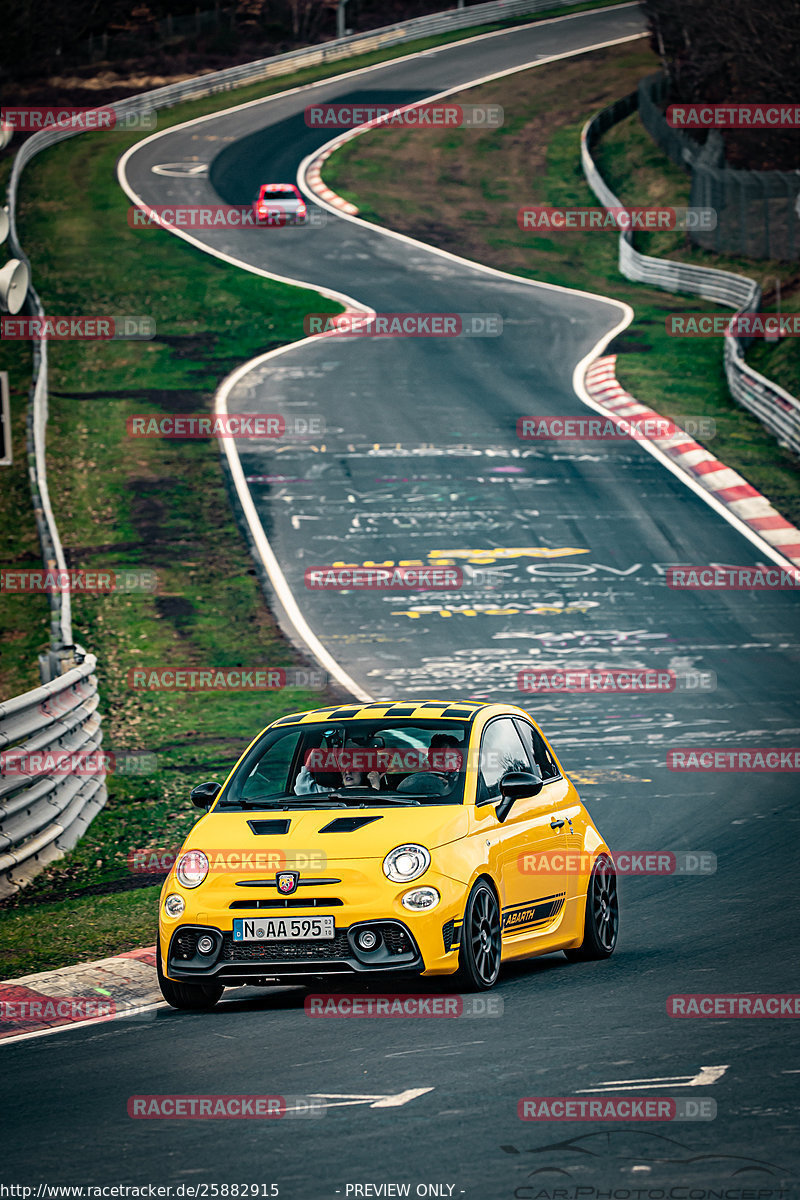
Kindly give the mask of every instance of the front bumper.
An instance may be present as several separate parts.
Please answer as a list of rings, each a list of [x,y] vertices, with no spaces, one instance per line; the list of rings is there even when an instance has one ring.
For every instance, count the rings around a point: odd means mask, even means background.
[[[278,897],[275,876],[258,880],[247,874],[216,874],[194,890],[183,888],[171,872],[162,891],[159,926],[163,967],[169,978],[179,981],[198,979],[227,981],[302,975],[355,975],[401,972],[450,975],[458,966],[458,939],[444,936],[463,915],[466,897],[464,884],[431,870],[405,886],[384,878],[378,860],[329,860],[323,872],[304,873],[296,895]],[[335,938],[330,941],[252,943],[232,942],[232,919],[259,915],[303,917],[319,916],[321,911],[334,916]],[[390,926],[402,932],[410,949],[397,953],[358,951],[353,942],[353,933],[364,926]],[[207,932],[214,940],[214,950],[210,956],[182,955],[174,951],[176,939],[192,929]],[[409,911],[401,902],[406,892],[424,884],[436,888],[441,902],[431,911]],[[183,895],[187,908],[178,920],[167,917],[162,903],[171,892]],[[381,939],[381,948],[397,944],[392,935]]]
[[[336,927],[334,939],[327,940],[274,942],[234,942],[232,933],[209,926],[186,924],[175,929],[169,941],[166,969],[168,977],[177,981],[216,981],[230,986],[241,983],[255,983],[261,980],[297,980],[305,977],[389,973],[419,974],[424,970],[423,957],[413,935],[405,924],[392,918],[356,922],[347,927]],[[355,933],[366,926],[380,933],[379,943],[373,951],[364,951],[355,944]],[[197,950],[197,942],[201,934],[208,934],[215,943],[212,952],[203,956]]]
[[[294,212],[275,212],[261,213],[256,211],[255,215],[257,224],[261,225],[277,227],[303,225],[307,224],[308,220],[307,214],[302,214]]]

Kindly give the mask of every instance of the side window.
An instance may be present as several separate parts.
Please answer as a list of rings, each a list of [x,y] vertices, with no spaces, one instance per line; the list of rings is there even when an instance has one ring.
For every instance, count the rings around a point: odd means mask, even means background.
[[[529,764],[523,744],[511,718],[499,718],[488,725],[482,736],[480,752],[477,803],[483,803],[500,797],[500,779],[508,771],[529,771]]]
[[[544,781],[559,777],[560,772],[542,737],[534,727],[522,720],[515,719],[514,722],[520,734],[531,759],[538,769]]]

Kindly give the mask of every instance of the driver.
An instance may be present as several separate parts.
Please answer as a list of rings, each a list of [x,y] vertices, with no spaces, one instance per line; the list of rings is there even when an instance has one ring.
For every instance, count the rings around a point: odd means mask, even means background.
[[[411,792],[421,795],[442,796],[451,791],[458,774],[458,769],[448,770],[429,769],[408,775],[395,788],[398,793]],[[437,757],[444,757],[444,751],[460,751],[460,742],[455,736],[436,732],[431,739],[429,750],[435,763]]]
[[[347,788],[366,787],[365,776],[369,786],[376,790],[381,788],[381,774],[376,770],[367,772],[357,771],[345,766],[341,771],[342,787]],[[304,764],[301,769],[294,784],[294,794],[300,795],[327,792],[333,789],[317,782],[308,767]],[[363,750],[364,746],[351,737],[345,741],[343,750]]]

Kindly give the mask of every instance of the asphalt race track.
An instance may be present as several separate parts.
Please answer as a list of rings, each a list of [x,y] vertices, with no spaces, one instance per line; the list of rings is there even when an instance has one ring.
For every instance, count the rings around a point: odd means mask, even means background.
[[[66,1182],[275,1183],[288,1200],[382,1194],[351,1190],[365,1184],[440,1185],[431,1195],[555,1200],[613,1184],[619,1197],[710,1197],[716,1188],[729,1200],[770,1200],[799,1179],[795,1117],[799,1056],[789,1020],[670,1019],[665,1002],[672,993],[792,992],[799,946],[789,898],[796,878],[797,809],[791,773],[703,774],[669,771],[666,754],[674,746],[785,747],[797,744],[798,625],[791,593],[679,591],[666,586],[669,565],[768,562],[765,549],[753,544],[635,442],[522,442],[515,433],[521,415],[588,416],[572,385],[574,368],[625,318],[617,304],[492,273],[328,213],[324,226],[194,234],[212,249],[257,270],[339,292],[379,312],[500,314],[502,337],[318,339],[266,360],[244,373],[228,395],[228,410],[323,418],[325,438],[238,443],[242,465],[273,550],[312,632],[365,695],[481,697],[522,704],[543,723],[612,849],[705,851],[717,857],[714,874],[623,879],[620,946],[608,963],[570,964],[559,954],[505,972],[496,991],[503,1015],[484,1019],[311,1020],[303,1011],[303,989],[241,990],[208,1015],[158,1010],[136,1019],[14,1043],[2,1049],[5,1072],[16,1080],[1,1151],[8,1175]],[[300,163],[333,135],[306,127],[302,111],[311,100],[407,102],[525,64],[634,36],[644,27],[637,8],[628,4],[433,51],[146,138],[125,163],[129,188],[149,204],[251,201],[262,182],[295,180]],[[715,1100],[717,1119],[670,1124],[532,1123],[517,1119],[522,1096],[612,1095],[618,1092]],[[213,1093],[326,1097],[324,1118],[277,1121],[133,1121],[125,1109],[131,1095]],[[451,558],[464,572],[463,587],[450,593],[312,591],[303,586],[306,567],[335,563],[432,562]],[[533,696],[518,689],[519,671],[570,666],[672,669],[680,687],[652,695]],[[207,162],[203,176],[164,176],[155,165]],[[254,482],[278,474],[293,482]]]

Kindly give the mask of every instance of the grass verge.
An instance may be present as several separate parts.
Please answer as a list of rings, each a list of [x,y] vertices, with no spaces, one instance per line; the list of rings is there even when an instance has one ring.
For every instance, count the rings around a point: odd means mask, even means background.
[[[103,958],[145,945],[155,944],[156,935],[158,888],[149,887],[130,893],[95,896],[39,904],[3,912],[0,922],[0,978],[13,979],[29,973],[49,970],[90,959]],[[57,937],[43,935],[43,930],[57,931]]]
[[[623,279],[617,268],[618,240],[614,233],[574,231],[544,234],[519,230],[516,213],[522,204],[597,205],[580,168],[580,131],[587,117],[634,88],[640,78],[658,68],[657,58],[639,41],[512,75],[462,94],[471,102],[502,103],[507,119],[499,131],[378,129],[348,142],[325,162],[325,183],[359,207],[361,216],[461,255],[530,278],[596,292],[628,302],[635,308],[636,318],[609,349],[618,353],[619,380],[640,400],[679,423],[689,416],[713,417],[717,430],[708,448],[762,491],[788,519],[800,523],[800,471],[795,457],[781,448],[757,420],[731,400],[722,368],[721,342],[715,339],[677,339],[666,335],[665,316],[676,311],[717,312],[719,307],[690,296],[676,296]],[[635,116],[613,129],[602,141],[598,158],[606,179],[626,203],[688,203],[688,179],[655,147]],[[636,248],[748,274],[762,282],[768,310],[776,277],[782,280],[784,311],[792,309],[798,283],[796,266],[721,258],[692,248],[682,233],[641,236]],[[752,364],[798,395],[797,347],[784,342],[774,349],[761,345],[748,355]]]

